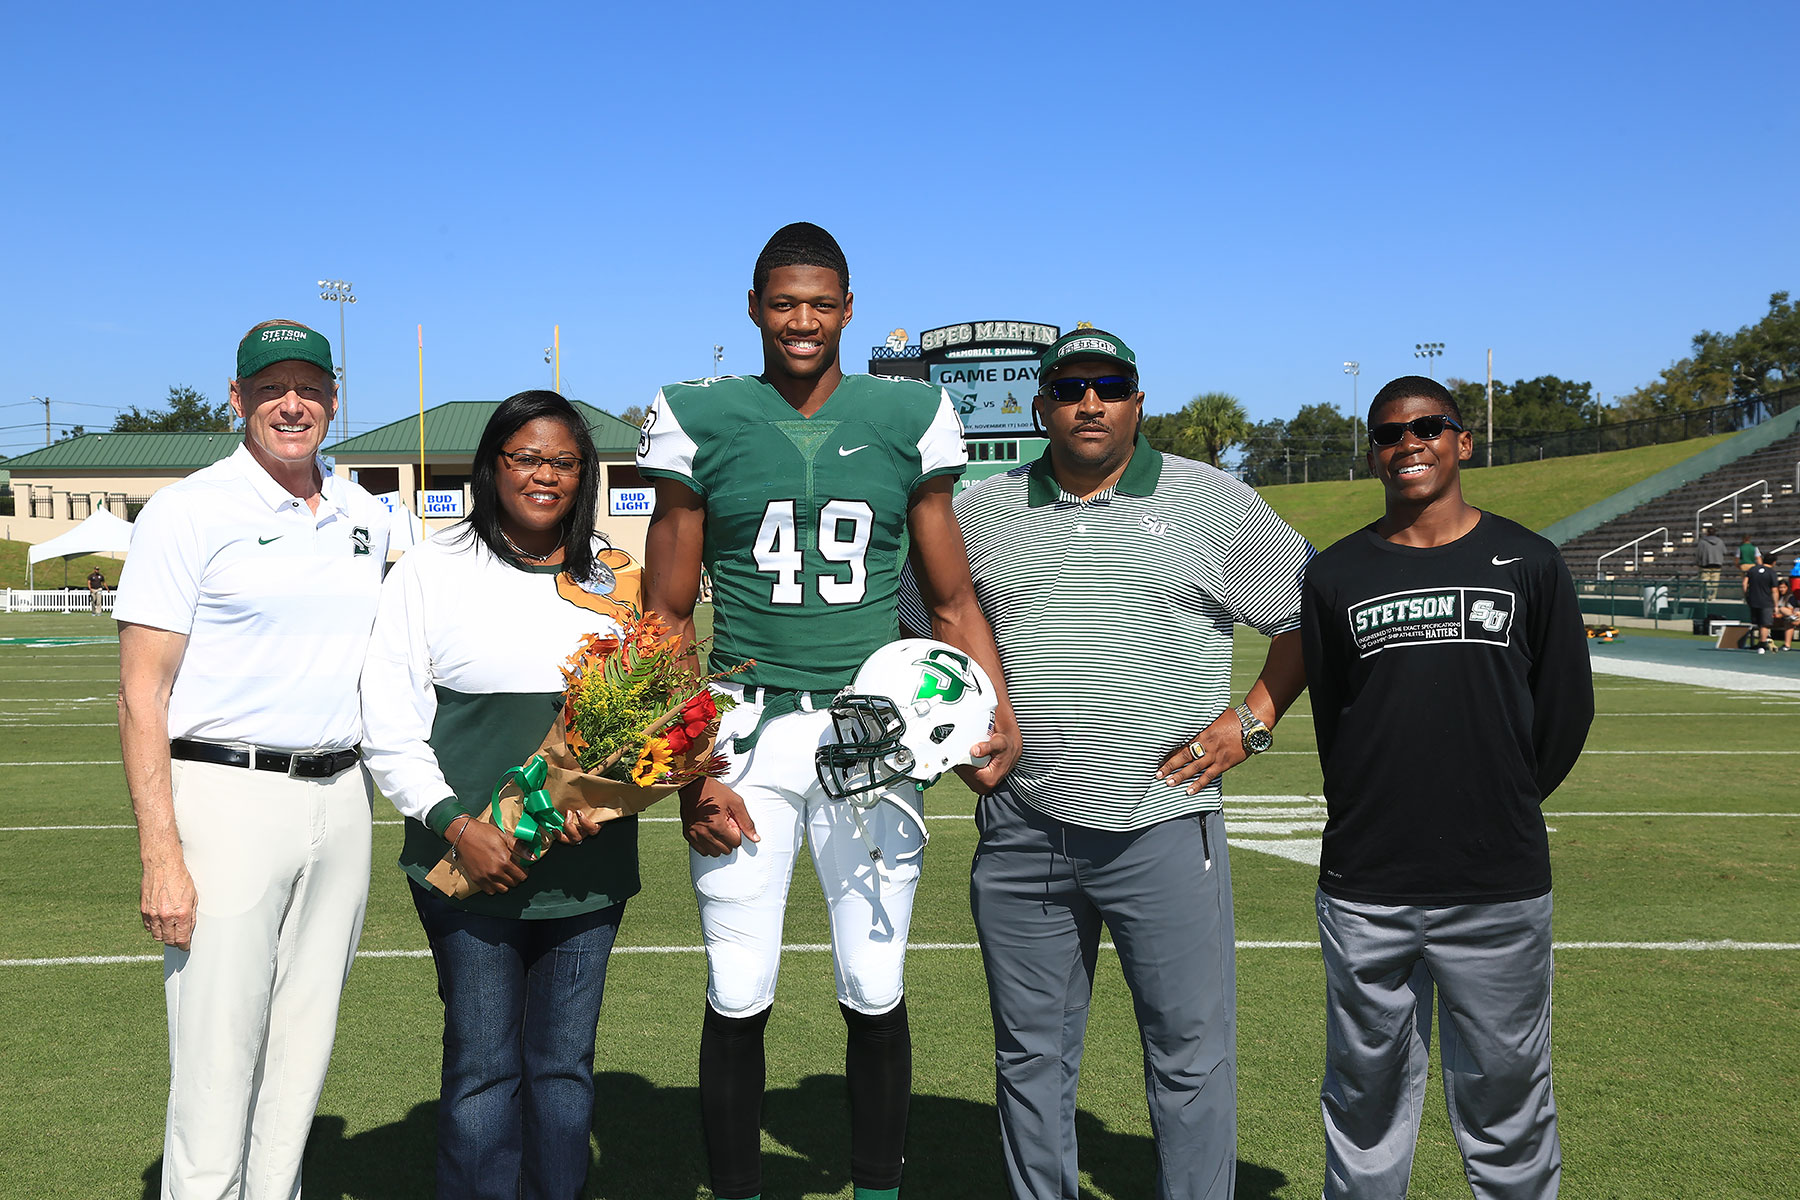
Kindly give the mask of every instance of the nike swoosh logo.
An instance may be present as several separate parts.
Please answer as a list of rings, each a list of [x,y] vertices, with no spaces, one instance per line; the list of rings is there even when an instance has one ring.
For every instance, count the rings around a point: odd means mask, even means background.
[[[839,447],[838,452],[840,456],[848,456],[858,452],[869,447],[865,444],[852,448]]]
[[[1522,556],[1504,559],[1495,556],[1491,560],[1493,565],[1497,566],[1501,566],[1520,561]]]
[[[280,539],[283,535],[276,535],[275,537],[265,538],[259,537],[258,540],[259,545],[266,545]]]

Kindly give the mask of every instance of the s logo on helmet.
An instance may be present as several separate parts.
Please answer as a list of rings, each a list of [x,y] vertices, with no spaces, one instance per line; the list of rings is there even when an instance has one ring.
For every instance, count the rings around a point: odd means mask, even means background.
[[[979,695],[982,687],[970,669],[970,661],[967,656],[941,647],[931,651],[915,663],[921,668],[920,684],[914,699],[926,701],[940,699],[949,704],[958,704],[966,690],[972,689]]]

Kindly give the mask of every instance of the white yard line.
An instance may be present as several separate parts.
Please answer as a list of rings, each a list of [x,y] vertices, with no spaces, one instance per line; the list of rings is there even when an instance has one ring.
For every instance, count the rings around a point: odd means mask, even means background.
[[[1690,667],[1634,660],[1592,656],[1592,669],[1596,673],[1735,691],[1774,692],[1800,692],[1800,677],[1766,675],[1704,667]]]
[[[1554,951],[1618,950],[1623,951],[1676,952],[1800,952],[1800,942],[1755,942],[1724,940],[1644,941],[1570,941],[1553,943]],[[94,955],[15,959],[0,959],[0,967],[44,967],[162,963],[162,954],[135,955]],[[1240,940],[1235,943],[1238,950],[1318,950],[1317,940]],[[698,945],[666,946],[614,946],[612,954],[702,954],[705,948]],[[357,951],[357,959],[422,959],[431,957],[428,949]],[[910,952],[969,952],[979,950],[979,943],[914,943],[907,946]],[[784,953],[825,953],[831,950],[829,944],[788,944],[781,947]],[[1111,942],[1102,942],[1101,949],[1115,949]]]
[[[1225,817],[1234,848],[1264,849],[1269,843],[1243,839],[1240,835],[1277,832],[1316,833],[1322,831],[1323,798],[1303,796],[1240,796],[1227,799]],[[1566,818],[1757,818],[1800,819],[1800,812],[1749,811],[1607,810],[1575,811],[1545,810],[1545,817],[1555,820]],[[136,829],[132,823],[0,826],[0,833],[118,831]],[[936,814],[926,813],[927,822],[973,821],[973,813]],[[642,823],[679,823],[679,816],[638,816]],[[375,820],[374,826],[397,826],[404,823],[398,820]],[[1248,812],[1234,813],[1234,806],[1248,807]]]

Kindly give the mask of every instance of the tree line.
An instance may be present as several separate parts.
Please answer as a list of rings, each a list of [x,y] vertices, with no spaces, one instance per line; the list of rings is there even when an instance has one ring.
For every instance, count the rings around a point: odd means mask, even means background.
[[[1703,409],[1753,397],[1800,382],[1800,309],[1784,291],[1771,295],[1768,311],[1759,321],[1728,334],[1703,330],[1692,339],[1691,353],[1662,371],[1656,380],[1603,405],[1589,383],[1548,375],[1493,384],[1493,429],[1496,442],[1592,428],[1599,425]],[[1257,485],[1359,477],[1366,473],[1367,428],[1360,414],[1345,414],[1332,402],[1303,405],[1293,417],[1251,423],[1241,403],[1224,393],[1202,393],[1175,414],[1145,417],[1144,435],[1160,450],[1219,464],[1232,449],[1241,451],[1236,469],[1248,481]],[[1452,377],[1445,381],[1478,440],[1485,437],[1487,416],[1486,384]]]

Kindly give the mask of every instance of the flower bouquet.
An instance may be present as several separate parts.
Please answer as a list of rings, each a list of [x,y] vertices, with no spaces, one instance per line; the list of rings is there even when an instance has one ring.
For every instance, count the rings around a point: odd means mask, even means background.
[[[708,684],[747,668],[749,663],[719,674],[700,674],[687,665],[688,651],[655,613],[632,613],[617,636],[594,634],[583,637],[562,669],[566,685],[563,707],[537,750],[522,766],[509,768],[495,784],[488,807],[477,816],[528,844],[525,861],[535,861],[548,851],[571,813],[602,822],[634,814],[697,779],[722,774],[728,762],[713,750],[722,715],[736,705],[729,696],[715,696]],[[428,874],[427,881],[449,897],[462,899],[479,890],[462,872],[453,849]]]

